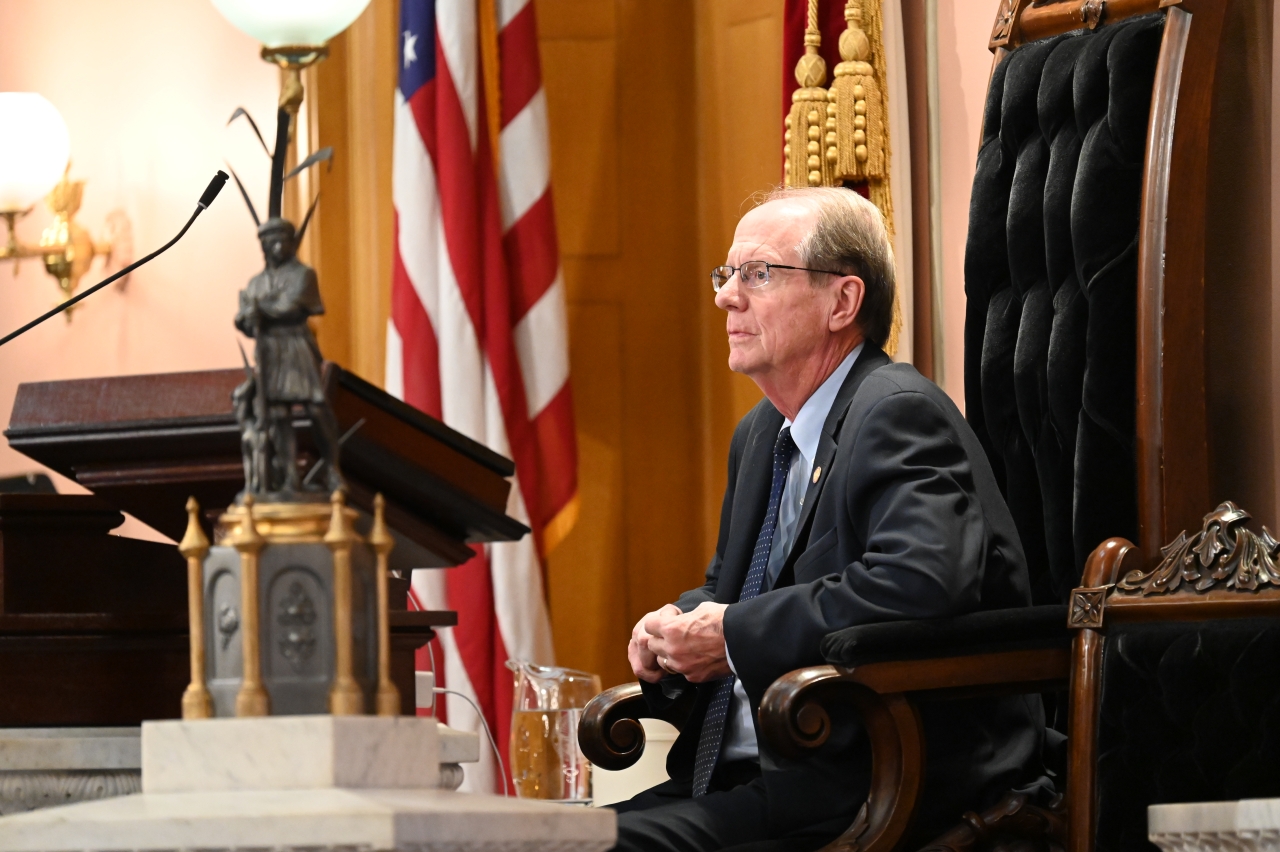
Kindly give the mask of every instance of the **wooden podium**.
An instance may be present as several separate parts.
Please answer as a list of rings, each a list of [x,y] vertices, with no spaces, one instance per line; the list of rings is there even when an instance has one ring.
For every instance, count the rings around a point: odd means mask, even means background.
[[[243,486],[240,432],[232,412],[231,391],[245,376],[240,369],[21,384],[6,435],[12,447],[83,485],[92,495],[0,494],[0,726],[138,725],[144,719],[178,718],[182,693],[189,679],[185,563],[173,546],[111,535],[126,511],[177,542],[186,528],[185,500],[193,495],[205,510],[206,533]],[[406,612],[409,569],[457,565],[472,556],[471,543],[520,539],[529,529],[505,514],[514,464],[335,365],[326,364],[326,386],[343,434],[342,465],[349,489],[349,504],[368,515],[376,492],[387,498],[386,518],[397,540],[391,566],[404,574],[392,587],[392,665],[405,713],[414,713],[413,651],[434,636],[432,628],[456,624],[454,612]],[[305,468],[315,463],[304,418],[297,421]]]

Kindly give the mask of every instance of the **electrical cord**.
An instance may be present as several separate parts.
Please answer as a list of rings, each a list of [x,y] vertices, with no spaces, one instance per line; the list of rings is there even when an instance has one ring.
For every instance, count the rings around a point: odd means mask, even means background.
[[[508,785],[506,770],[495,740],[484,716],[475,702],[468,696],[458,691],[434,686],[433,692],[437,694],[445,694],[457,696],[468,702],[475,711],[485,731],[492,748],[502,776],[504,796],[510,796]]]
[[[436,655],[435,647],[437,642],[434,640],[427,645],[429,661],[433,682],[438,682]],[[438,716],[434,702],[433,701],[432,716]]]
[[[426,645],[428,652],[428,661],[433,683],[438,681],[436,657],[435,654],[435,640],[433,640]],[[424,607],[420,603],[416,594],[410,586],[408,594],[408,602],[412,607],[414,611],[424,611]],[[438,718],[437,703],[433,701],[430,715],[434,718]],[[437,690],[433,685],[433,692]]]
[[[503,784],[504,796],[510,796],[506,769],[496,742],[484,716],[476,702],[462,692],[440,687],[433,687],[432,692],[437,695],[455,695],[466,701],[474,710],[484,729],[499,768]],[[436,677],[437,667],[435,655],[435,642],[430,642],[427,646],[433,681]],[[410,588],[409,601],[415,610],[420,612],[423,608],[414,592]],[[437,708],[438,702],[433,702],[432,709],[432,717],[438,717]]]

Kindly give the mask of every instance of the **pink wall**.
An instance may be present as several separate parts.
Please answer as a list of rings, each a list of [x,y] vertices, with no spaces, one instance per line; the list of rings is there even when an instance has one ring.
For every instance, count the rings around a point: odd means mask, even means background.
[[[100,238],[107,212],[122,207],[132,222],[136,258],[166,242],[184,222],[214,171],[230,159],[252,190],[265,197],[266,163],[246,127],[223,128],[228,116],[240,104],[269,125],[277,91],[277,72],[257,57],[258,45],[228,24],[206,0],[0,0],[0,91],[36,91],[58,107],[70,130],[74,177],[88,180],[79,221]],[[57,317],[0,350],[0,423],[7,423],[16,386],[24,381],[229,367],[240,363],[232,323],[237,291],[262,264],[251,220],[232,185],[173,250],[132,275],[125,287],[113,286],[84,302],[70,323]],[[26,261],[15,279],[11,263],[0,264],[0,334],[11,330],[57,303],[57,286],[37,261]],[[0,441],[0,476],[34,469],[38,466]],[[18,226],[20,239],[34,243],[51,215],[41,205]],[[101,278],[99,261],[81,283],[87,287]],[[63,479],[60,489],[78,490]]]
[[[993,58],[986,46],[1000,0],[938,0],[938,64],[941,137],[941,210],[944,362],[944,388],[963,410],[964,253],[968,224],[968,206],[980,135],[983,103]]]

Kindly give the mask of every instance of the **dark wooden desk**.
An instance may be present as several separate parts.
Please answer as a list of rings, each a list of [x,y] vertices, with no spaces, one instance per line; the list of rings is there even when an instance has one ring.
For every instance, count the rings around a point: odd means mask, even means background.
[[[181,694],[189,678],[185,566],[174,546],[110,535],[128,512],[176,541],[185,530],[185,499],[194,495],[205,510],[207,530],[243,485],[239,432],[231,408],[231,390],[244,378],[241,370],[222,370],[20,384],[6,436],[12,447],[83,485],[92,495],[0,494],[0,726],[124,725],[179,715]],[[326,383],[343,433],[351,432],[341,456],[352,505],[369,513],[376,492],[387,497],[387,519],[397,540],[393,569],[453,566],[471,557],[471,543],[518,539],[529,530],[505,514],[513,463],[334,365],[326,365]],[[392,664],[406,714],[414,712],[413,651],[431,639],[434,628],[456,624],[455,612],[405,612],[405,579],[392,592]],[[301,418],[300,442],[306,466],[315,459]]]

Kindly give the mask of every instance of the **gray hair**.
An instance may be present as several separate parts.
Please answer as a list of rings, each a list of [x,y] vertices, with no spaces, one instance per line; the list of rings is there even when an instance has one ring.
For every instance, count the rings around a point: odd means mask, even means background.
[[[858,316],[858,324],[865,338],[877,347],[883,347],[888,339],[892,326],[896,287],[893,251],[883,217],[877,207],[855,191],[840,187],[781,187],[762,196],[760,204],[776,201],[801,201],[812,206],[817,215],[814,227],[796,248],[803,266],[858,276],[864,281],[865,290]],[[811,283],[818,286],[826,280],[810,272]]]

